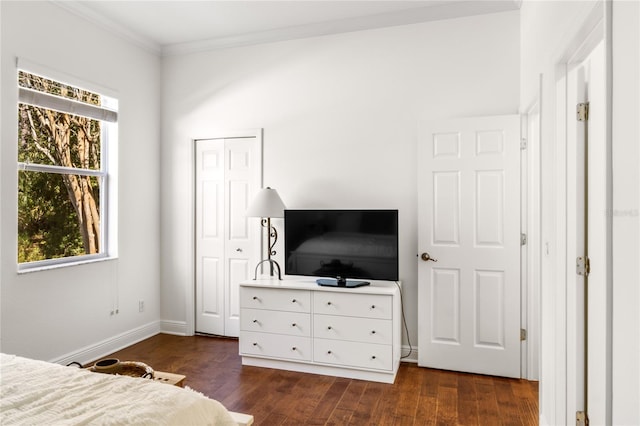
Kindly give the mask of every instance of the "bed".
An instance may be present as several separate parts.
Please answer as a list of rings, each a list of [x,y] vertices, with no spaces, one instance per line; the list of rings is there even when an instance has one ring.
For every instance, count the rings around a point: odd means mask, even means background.
[[[29,359],[13,355],[0,354],[0,425],[79,425],[112,424],[195,425],[218,425],[223,426],[250,425],[253,421],[252,416],[230,412],[220,403],[188,388],[177,387],[147,379],[116,375],[95,373],[82,369]]]

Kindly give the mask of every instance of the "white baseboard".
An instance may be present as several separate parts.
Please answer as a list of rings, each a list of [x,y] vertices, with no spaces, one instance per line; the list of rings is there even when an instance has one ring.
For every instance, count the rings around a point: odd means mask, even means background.
[[[404,345],[402,346],[401,347],[401,352],[402,356],[408,355],[407,357],[403,358],[401,358],[401,362],[405,362],[416,363],[418,362],[418,351],[417,347],[412,347],[411,349],[408,345]]]
[[[51,362],[66,365],[72,362],[76,362],[85,364],[105,356],[136,343],[155,335],[161,332],[160,321],[155,321],[147,324],[86,347],[58,358],[49,361]]]
[[[187,331],[187,326],[186,322],[182,321],[177,321],[162,320],[160,323],[160,329],[162,333],[184,336],[188,336]]]
[[[152,322],[132,330],[120,334],[113,337],[64,355],[49,362],[66,365],[72,362],[77,362],[84,364],[93,361],[153,336],[160,333],[170,334],[174,335],[187,336],[187,322],[179,321],[160,320]],[[413,347],[410,354],[410,347],[404,344],[401,348],[402,355],[409,354],[407,358],[402,358],[400,362],[405,362],[418,363],[418,352],[417,347]]]

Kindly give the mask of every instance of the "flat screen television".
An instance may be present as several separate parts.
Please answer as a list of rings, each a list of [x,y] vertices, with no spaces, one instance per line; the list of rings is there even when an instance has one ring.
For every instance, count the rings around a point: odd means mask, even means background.
[[[285,210],[284,218],[285,274],[329,278],[317,280],[318,284],[343,287],[353,287],[370,284],[366,280],[382,280],[395,281],[399,280],[398,263],[398,210]]]

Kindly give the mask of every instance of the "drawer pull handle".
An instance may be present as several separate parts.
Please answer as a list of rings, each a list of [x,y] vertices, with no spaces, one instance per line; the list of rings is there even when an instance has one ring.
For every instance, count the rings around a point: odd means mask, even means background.
[[[376,356],[374,355],[370,358],[373,360],[377,359],[376,358]]]
[[[331,305],[333,304],[329,301],[328,303],[327,301],[327,305]]]
[[[258,297],[257,296],[253,296],[252,299],[254,300],[258,300]]]
[[[292,347],[292,351],[296,351],[298,349],[296,347]]]
[[[373,330],[372,329],[371,334],[376,334],[376,332],[377,331]]]
[[[328,353],[327,354],[331,355],[332,353],[332,351],[330,350],[326,352]]]
[[[298,325],[296,323],[292,323],[292,327],[296,327]]]
[[[373,305],[372,304],[371,309],[375,309],[375,305]]]
[[[332,326],[328,326],[327,329],[330,330],[332,329]]]
[[[259,320],[255,319],[251,322],[256,323],[258,323],[258,321]]]
[[[292,299],[292,303],[296,303],[298,301],[296,299]]]
[[[258,343],[255,342],[251,345],[255,346],[258,346]]]

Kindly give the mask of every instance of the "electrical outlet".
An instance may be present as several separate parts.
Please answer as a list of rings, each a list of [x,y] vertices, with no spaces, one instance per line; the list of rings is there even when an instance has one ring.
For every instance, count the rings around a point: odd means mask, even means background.
[[[139,302],[139,312],[144,312],[144,302],[145,301],[141,300]]]

